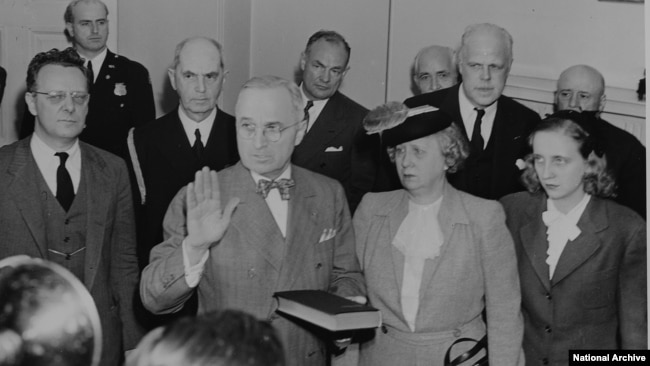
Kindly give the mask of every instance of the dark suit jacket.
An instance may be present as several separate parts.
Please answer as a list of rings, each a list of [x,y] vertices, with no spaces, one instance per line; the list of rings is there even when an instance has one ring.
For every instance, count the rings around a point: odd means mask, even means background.
[[[218,171],[237,162],[239,158],[236,143],[235,121],[233,117],[218,109],[203,155],[203,161],[199,161],[194,153],[178,116],[178,108],[162,117],[134,130],[134,142],[146,190],[146,194],[140,236],[142,240],[139,244],[139,257],[143,268],[148,262],[149,252],[152,247],[163,241],[162,228],[163,219],[170,202],[179,190],[193,180],[196,172],[204,166],[208,166],[212,170]]]
[[[292,177],[296,183],[290,192],[286,240],[282,235],[265,201],[256,191],[256,185],[249,171],[239,163],[218,173],[222,205],[237,196],[240,202],[222,239],[212,247],[197,289],[199,301],[199,314],[217,309],[236,308],[271,321],[281,337],[289,366],[325,365],[325,351],[319,339],[297,322],[276,315],[277,301],[272,297],[275,291],[313,289],[329,291],[344,296],[365,295],[365,286],[354,251],[354,236],[347,206],[340,183],[298,167],[292,166]],[[164,220],[165,240],[151,251],[151,262],[142,273],[141,296],[146,307],[157,314],[177,311],[194,291],[185,282],[181,242],[187,235],[185,210],[185,187],[174,198]],[[336,230],[335,236],[322,238],[328,229]]]
[[[533,111],[510,98],[503,95],[498,99],[498,106],[490,138],[487,144],[493,144],[492,167],[491,180],[485,184],[489,184],[489,193],[482,198],[497,199],[507,194],[524,190],[519,180],[520,171],[515,164],[516,160],[524,157],[528,150],[527,138],[533,126],[540,121],[539,115]],[[438,107],[451,115],[466,137],[470,139],[462,121],[458,98],[459,89],[462,84],[445,89],[412,97],[403,102],[408,106],[412,107],[427,104]],[[476,195],[469,187],[468,183],[469,177],[475,175],[470,167],[464,167],[456,173],[447,176],[451,184],[458,189]]]
[[[152,86],[147,69],[142,65],[123,56],[117,55],[108,50],[106,57],[98,74],[95,82],[90,89],[91,95],[88,114],[86,120],[86,127],[80,136],[81,140],[95,146],[113,153],[128,160],[128,152],[126,146],[127,135],[130,128],[140,126],[155,119],[155,107]],[[21,127],[20,137],[24,138],[32,133],[34,128],[34,118],[26,109]]]
[[[102,365],[117,366],[123,350],[134,349],[142,334],[136,324],[132,309],[133,298],[139,278],[135,248],[135,233],[132,202],[127,170],[123,161],[113,155],[81,142],[82,175],[88,194],[84,282],[94,300],[100,316],[103,333]],[[0,148],[0,239],[0,258],[21,254],[47,259],[48,236],[44,229],[44,205],[40,199],[45,196],[39,192],[36,179],[40,173],[30,149],[30,138]]]
[[[631,134],[611,124],[604,120],[598,119],[597,130],[601,137],[599,140],[604,142],[604,149],[607,161],[607,165],[616,180],[617,186],[617,197],[614,198],[615,201],[632,209],[645,219],[646,215],[646,150],[639,140]]]
[[[633,211],[612,201],[592,197],[577,225],[582,233],[573,241],[568,242],[560,257],[552,279],[549,279],[549,268],[546,262],[548,246],[546,227],[542,220],[542,214],[546,209],[546,196],[542,194],[532,195],[526,191],[503,197],[502,202],[506,211],[508,226],[512,234],[517,252],[522,296],[522,308],[525,322],[524,347],[527,365],[541,365],[544,359],[550,361],[550,365],[568,365],[568,349],[645,349],[647,345],[647,311],[646,226],[644,221]]]
[[[355,209],[363,195],[373,189],[376,177],[379,155],[379,140],[377,135],[366,135],[362,125],[362,121],[368,110],[337,91],[328,101],[313,126],[305,136],[300,145],[295,148],[292,158],[294,164],[337,180],[343,185],[352,213]]]

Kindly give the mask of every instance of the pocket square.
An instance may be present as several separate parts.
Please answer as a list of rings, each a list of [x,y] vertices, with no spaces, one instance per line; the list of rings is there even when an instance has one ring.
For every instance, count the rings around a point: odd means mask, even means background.
[[[321,243],[326,241],[332,238],[336,235],[336,229],[330,229],[324,229],[321,235],[318,243]]]
[[[339,152],[343,151],[343,146],[337,146],[339,147],[332,146],[325,148],[325,152]]]

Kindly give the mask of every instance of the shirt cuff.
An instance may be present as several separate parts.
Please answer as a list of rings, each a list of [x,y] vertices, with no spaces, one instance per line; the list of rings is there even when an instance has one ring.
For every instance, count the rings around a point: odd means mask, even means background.
[[[202,276],[205,264],[209,256],[209,250],[204,254],[199,262],[195,265],[191,266],[189,262],[185,240],[183,240],[182,244],[182,248],[185,280],[187,284],[191,288],[195,288],[198,284]]]

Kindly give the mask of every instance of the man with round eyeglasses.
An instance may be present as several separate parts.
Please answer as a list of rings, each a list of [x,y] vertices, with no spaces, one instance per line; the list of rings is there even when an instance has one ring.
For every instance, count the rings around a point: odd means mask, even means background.
[[[243,85],[236,104],[237,145],[241,162],[217,173],[206,168],[196,173],[195,180],[179,192],[171,203],[164,221],[165,241],[153,248],[150,263],[144,270],[140,290],[144,305],[153,313],[170,313],[179,311],[194,291],[199,295],[199,314],[215,310],[235,308],[271,322],[278,332],[284,346],[288,365],[326,365],[326,348],[319,336],[328,337],[328,334],[315,334],[291,320],[276,314],[277,303],[273,296],[276,291],[311,289],[327,291],[361,302],[365,301],[365,286],[354,251],[354,239],[349,211],[341,184],[334,180],[291,164],[291,154],[304,136],[305,126],[302,96],[297,85],[278,77],[254,77]]]
[[[142,334],[136,323],[132,309],[134,291],[139,279],[138,275],[133,207],[127,169],[123,160],[112,154],[80,141],[79,136],[84,128],[90,99],[87,69],[83,65],[83,61],[72,48],[61,51],[55,49],[37,54],[29,64],[25,100],[30,112],[36,117],[33,135],[0,149],[0,258],[16,255],[26,255],[55,262],[70,271],[82,281],[91,293],[99,312],[103,332],[102,365],[111,366],[119,364],[123,358],[123,352],[134,348]]]

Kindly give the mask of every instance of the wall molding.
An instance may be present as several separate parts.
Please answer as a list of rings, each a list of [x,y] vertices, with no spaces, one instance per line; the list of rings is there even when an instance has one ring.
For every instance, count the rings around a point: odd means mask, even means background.
[[[636,137],[645,145],[646,125],[646,110],[644,101],[637,101],[636,90],[614,87],[606,87],[607,100],[602,118],[618,127],[628,131]],[[556,86],[556,80],[511,74],[508,79],[504,94],[513,98],[537,112],[542,116],[553,112],[554,93]]]

